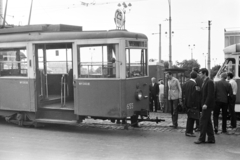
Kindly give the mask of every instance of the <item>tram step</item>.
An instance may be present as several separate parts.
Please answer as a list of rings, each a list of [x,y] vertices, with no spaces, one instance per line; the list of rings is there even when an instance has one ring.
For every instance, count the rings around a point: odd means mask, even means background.
[[[35,122],[44,123],[59,124],[75,125],[77,124],[77,121],[75,120],[66,120],[52,119],[35,119]]]
[[[61,101],[61,99],[59,98],[57,99],[48,100],[44,100],[40,103],[43,105],[47,105],[51,104],[60,103]]]
[[[74,110],[67,110],[57,109],[53,109],[39,108],[36,114],[36,119],[45,119],[62,120],[66,120],[68,121],[77,120],[77,115],[74,114]]]

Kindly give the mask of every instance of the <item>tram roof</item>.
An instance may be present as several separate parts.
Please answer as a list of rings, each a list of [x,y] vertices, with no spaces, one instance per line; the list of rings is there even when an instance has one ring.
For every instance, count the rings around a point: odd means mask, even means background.
[[[231,45],[225,48],[224,47],[224,51],[223,49],[224,53],[231,53],[240,52],[240,43],[236,43],[238,44]]]
[[[127,32],[129,31],[124,30],[94,31],[82,31],[82,27],[80,26],[64,25],[65,24],[50,25],[46,24],[44,25],[38,25],[20,26],[9,28],[0,29],[0,42],[9,42],[30,41],[35,41],[56,40],[63,40],[84,39],[97,39],[118,38],[128,38],[143,39],[147,39],[147,36],[141,33]]]

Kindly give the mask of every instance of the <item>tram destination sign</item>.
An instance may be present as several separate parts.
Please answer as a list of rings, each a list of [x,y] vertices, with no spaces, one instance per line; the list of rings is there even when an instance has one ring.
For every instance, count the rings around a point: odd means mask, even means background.
[[[132,47],[147,47],[147,43],[143,41],[127,41],[127,46]]]

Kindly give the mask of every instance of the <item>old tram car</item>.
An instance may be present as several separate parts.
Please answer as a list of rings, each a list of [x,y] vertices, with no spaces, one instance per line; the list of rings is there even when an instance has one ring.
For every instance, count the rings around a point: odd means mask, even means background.
[[[137,115],[148,116],[148,87],[147,82],[149,81],[148,72],[148,40],[145,34],[129,32],[125,30],[95,31],[83,31],[81,26],[59,25],[34,25],[0,29],[0,116],[4,116],[6,120],[14,122],[20,125],[31,123],[35,124],[42,123],[77,124],[88,117],[100,119],[119,120],[124,120],[131,117],[133,121]]]
[[[219,70],[214,78],[214,81],[216,81],[220,80],[220,77],[221,73],[226,72],[232,72],[234,76],[235,81],[237,82],[238,88],[236,97],[235,110],[235,111],[238,115],[239,118],[240,116],[240,43],[236,43],[238,44],[235,44],[225,47],[223,51],[224,51],[225,61]]]

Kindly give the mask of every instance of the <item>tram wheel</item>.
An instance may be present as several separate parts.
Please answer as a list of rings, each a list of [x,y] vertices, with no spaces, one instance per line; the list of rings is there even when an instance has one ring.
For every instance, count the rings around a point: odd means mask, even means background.
[[[115,119],[113,119],[109,120],[113,123],[115,123]]]

